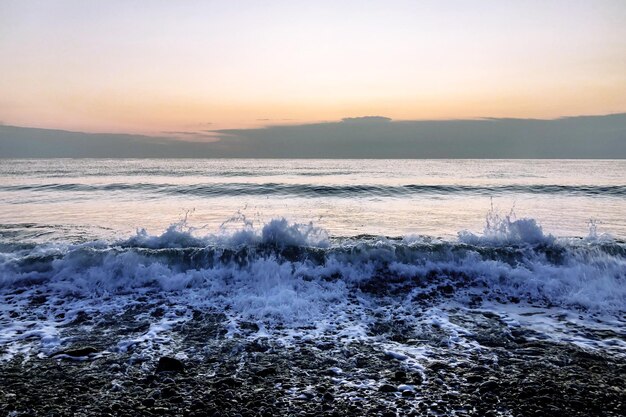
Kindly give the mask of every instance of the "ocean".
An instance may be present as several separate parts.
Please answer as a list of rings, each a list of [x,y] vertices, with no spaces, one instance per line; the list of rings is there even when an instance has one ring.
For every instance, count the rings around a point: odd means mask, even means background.
[[[519,217],[536,219],[546,233],[559,237],[587,237],[590,221],[595,222],[597,229],[618,239],[626,239],[626,161],[582,160],[481,160],[232,160],[53,159],[49,160],[2,160],[0,164],[0,223],[18,233],[16,239],[33,239],[41,244],[53,238],[71,242],[103,238],[114,240],[127,237],[139,228],[158,234],[189,213],[189,227],[202,228],[198,233],[217,234],[225,228],[244,227],[244,218],[259,227],[273,219],[284,218],[296,223],[312,223],[335,237],[350,237],[364,234],[399,237],[413,235],[436,237],[454,241],[461,230],[483,233],[486,215],[493,205],[503,216],[512,211]]]
[[[435,410],[429,400],[439,397],[441,411],[461,415],[462,403],[441,395],[482,389],[486,382],[507,380],[499,366],[518,358],[507,372],[516,375],[525,360],[534,362],[538,371],[557,360],[603,358],[602,387],[618,386],[626,355],[626,160],[436,160],[72,159],[12,160],[0,160],[0,363],[26,366],[35,373],[48,366],[46,360],[90,361],[107,368],[105,391],[112,398],[130,388],[124,382],[135,372],[153,373],[158,358],[173,357],[215,382],[235,378],[237,387],[247,387],[246,366],[274,351],[274,374],[284,379],[272,382],[272,392],[291,405],[330,393],[312,390],[311,372],[299,374],[295,369],[320,369],[335,402],[385,404],[387,392],[418,410]],[[495,415],[512,415],[523,406],[506,398],[510,385],[501,385]],[[180,381],[181,401],[186,403],[202,396]],[[584,382],[588,375],[581,370],[569,379]],[[464,374],[484,367],[477,381]],[[597,398],[617,410],[619,400]],[[550,373],[537,371],[535,383]],[[357,358],[366,358],[369,364],[360,366]],[[264,380],[255,369],[250,377]],[[218,408],[231,410],[227,400]]]

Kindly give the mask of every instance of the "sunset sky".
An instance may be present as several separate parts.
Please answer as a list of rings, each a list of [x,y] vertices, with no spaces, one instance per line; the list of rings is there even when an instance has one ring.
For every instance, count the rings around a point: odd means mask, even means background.
[[[0,120],[3,124],[96,132],[162,133],[306,123],[369,115],[382,115],[398,120],[413,120],[488,117],[551,118],[565,116],[626,112],[626,0],[480,1],[126,1],[0,0]]]

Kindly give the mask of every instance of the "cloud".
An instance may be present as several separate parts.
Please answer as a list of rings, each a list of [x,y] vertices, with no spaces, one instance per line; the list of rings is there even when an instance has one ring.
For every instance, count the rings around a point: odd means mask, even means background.
[[[496,119],[421,121],[396,121],[380,116],[368,116],[361,118],[348,118],[335,122],[269,126],[259,128],[169,132],[180,137],[103,134],[96,134],[7,126],[0,126],[0,157],[226,157],[295,158],[626,158],[626,113],[613,115],[572,117],[552,120],[522,119]]]
[[[161,133],[165,134],[169,136],[173,136],[177,138],[182,141],[191,141],[214,142],[220,140],[212,130],[202,130],[200,131],[162,131]]]
[[[196,135],[200,132],[194,131],[162,131],[161,133],[165,134],[180,135]]]
[[[423,121],[396,121],[380,116],[369,116],[357,118],[345,118],[340,121],[297,125],[278,125],[252,129],[231,129],[215,130],[222,136],[221,147],[231,156],[261,157],[354,158],[626,158],[626,114],[572,117],[552,120],[522,119],[490,119]]]
[[[341,121],[345,123],[380,123],[391,122],[392,120],[393,119],[387,117],[381,116],[363,116],[361,117],[353,117],[343,118]]]

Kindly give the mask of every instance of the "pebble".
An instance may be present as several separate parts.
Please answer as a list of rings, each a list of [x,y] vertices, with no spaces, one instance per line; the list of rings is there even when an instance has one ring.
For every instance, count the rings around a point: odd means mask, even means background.
[[[175,358],[164,356],[159,359],[158,364],[156,370],[157,373],[162,372],[184,372],[185,366],[182,361]]]
[[[387,384],[384,384],[379,387],[379,392],[389,393],[392,392],[396,392],[397,390],[395,386]]]

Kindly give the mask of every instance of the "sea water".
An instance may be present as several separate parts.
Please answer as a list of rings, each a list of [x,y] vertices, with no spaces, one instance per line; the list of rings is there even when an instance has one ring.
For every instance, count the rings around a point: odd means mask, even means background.
[[[510,326],[532,327],[537,336],[626,356],[624,317],[626,310],[626,161],[502,160],[144,160],[56,159],[52,160],[0,160],[0,355],[6,360],[17,354],[51,354],[72,339],[63,330],[83,312],[92,315],[119,314],[142,303],[163,305],[166,312],[145,331],[111,343],[110,350],[124,351],[133,345],[148,353],[157,340],[161,350],[170,343],[169,330],[200,308],[223,312],[229,322],[229,337],[240,333],[240,323],[256,322],[260,334],[287,343],[295,337],[369,338],[368,328],[381,314],[405,321],[414,331],[434,325],[446,332],[449,342],[472,349],[472,325],[462,326],[448,318],[462,311],[491,310]],[[384,350],[419,362],[429,353],[385,342]],[[387,290],[373,295],[372,286]]]

